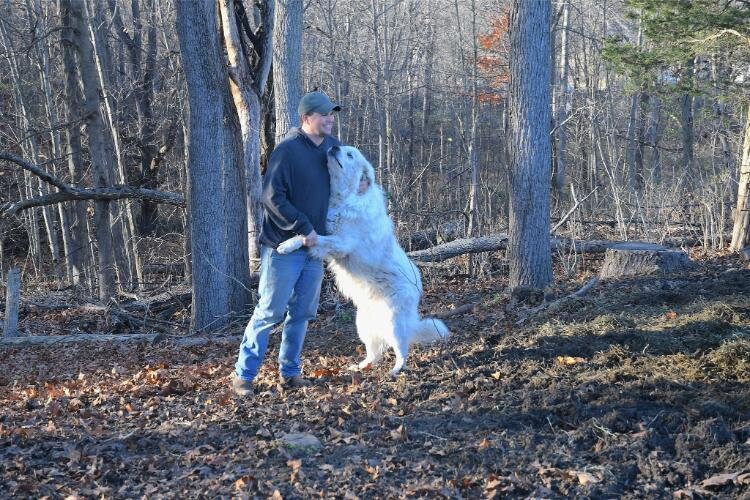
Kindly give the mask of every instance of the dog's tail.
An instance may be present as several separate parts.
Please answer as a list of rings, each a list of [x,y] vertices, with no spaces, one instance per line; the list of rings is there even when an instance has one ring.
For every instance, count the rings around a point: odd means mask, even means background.
[[[412,337],[411,341],[414,343],[425,344],[447,339],[450,334],[450,332],[446,325],[441,320],[427,317],[420,320]]]

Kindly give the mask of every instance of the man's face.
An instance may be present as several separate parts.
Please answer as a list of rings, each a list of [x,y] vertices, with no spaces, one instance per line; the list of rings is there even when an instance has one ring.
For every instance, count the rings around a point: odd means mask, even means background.
[[[314,111],[312,114],[302,116],[303,124],[307,124],[310,132],[315,135],[322,136],[331,135],[334,123],[334,112],[332,111],[327,114],[322,114]]]

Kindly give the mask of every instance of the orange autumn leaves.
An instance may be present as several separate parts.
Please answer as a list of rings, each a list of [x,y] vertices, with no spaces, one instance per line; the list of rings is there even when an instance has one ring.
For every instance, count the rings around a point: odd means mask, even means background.
[[[510,19],[507,6],[498,17],[491,21],[489,32],[478,36],[479,46],[483,54],[477,58],[477,66],[486,80],[486,88],[481,91],[479,97],[480,101],[488,103],[499,103],[504,99],[504,95],[509,79],[509,43],[508,36]]]

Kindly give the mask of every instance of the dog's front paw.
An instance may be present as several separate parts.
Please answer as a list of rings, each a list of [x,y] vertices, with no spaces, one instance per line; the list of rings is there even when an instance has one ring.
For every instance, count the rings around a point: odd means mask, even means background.
[[[298,235],[283,242],[276,248],[277,252],[281,254],[288,254],[297,250],[303,246],[303,237]]]

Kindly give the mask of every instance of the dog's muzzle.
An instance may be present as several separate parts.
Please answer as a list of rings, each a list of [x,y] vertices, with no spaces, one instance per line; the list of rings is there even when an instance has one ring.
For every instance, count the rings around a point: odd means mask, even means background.
[[[340,150],[340,146],[333,146],[328,149],[327,154],[335,159],[341,169],[343,169],[343,166],[340,162],[337,156],[337,154]]]

